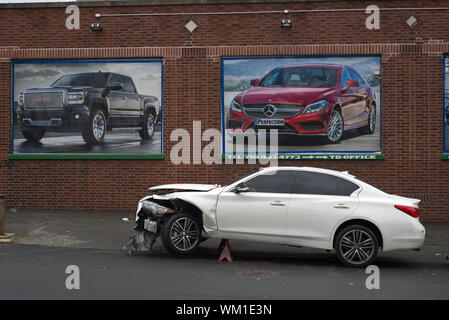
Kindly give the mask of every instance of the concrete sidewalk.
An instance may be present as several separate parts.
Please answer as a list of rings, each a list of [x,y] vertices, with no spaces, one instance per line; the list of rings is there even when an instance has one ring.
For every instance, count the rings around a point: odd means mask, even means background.
[[[135,212],[78,211],[74,210],[39,210],[11,209],[6,211],[5,218],[6,232],[15,233],[15,243],[60,247],[87,248],[113,250],[121,250],[129,238],[135,234],[134,227]],[[449,253],[449,224],[424,224],[427,233],[424,247],[422,251],[429,255],[444,256]],[[245,249],[249,251],[265,251],[268,245],[233,241],[233,249]],[[218,246],[219,241],[214,239],[206,242],[201,246],[213,248]],[[157,251],[164,250],[159,239],[152,250]],[[283,250],[281,246],[274,246],[276,251]],[[125,217],[129,221],[122,221]],[[403,251],[409,253],[413,251]]]
[[[127,239],[134,234],[134,213],[87,211],[63,210],[46,210],[12,209],[6,211],[5,218],[6,232],[15,233],[14,243],[60,247],[89,248],[112,250],[121,250]],[[121,220],[127,218],[128,222]]]

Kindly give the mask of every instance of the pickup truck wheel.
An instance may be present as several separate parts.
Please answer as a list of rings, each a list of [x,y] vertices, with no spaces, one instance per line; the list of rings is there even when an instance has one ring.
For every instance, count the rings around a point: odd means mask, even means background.
[[[187,255],[193,253],[198,247],[201,240],[201,230],[200,223],[190,214],[181,212],[173,215],[163,224],[161,235],[161,239],[164,246],[170,252],[181,255]]]
[[[104,112],[100,110],[92,110],[87,127],[87,130],[82,133],[83,138],[87,143],[92,144],[100,144],[104,142],[104,138],[106,130],[106,125],[107,121]]]
[[[23,136],[30,142],[37,142],[41,140],[44,136],[45,132],[44,130],[38,130],[34,131],[25,131],[23,132]]]
[[[147,112],[144,116],[144,123],[143,127],[139,132],[140,137],[144,140],[146,140],[150,139],[154,136],[155,128],[155,119],[153,114],[149,112]]]

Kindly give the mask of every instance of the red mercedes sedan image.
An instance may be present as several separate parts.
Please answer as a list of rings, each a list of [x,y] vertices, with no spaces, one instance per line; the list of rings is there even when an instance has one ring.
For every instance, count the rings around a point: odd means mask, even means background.
[[[357,128],[361,133],[371,134],[375,131],[376,121],[376,99],[374,91],[354,69],[348,66],[331,64],[302,64],[290,66],[284,66],[276,68],[260,79],[251,80],[251,88],[235,96],[231,103],[226,123],[227,130],[231,135],[240,133],[250,129],[278,129],[280,134],[289,134],[309,136],[324,136],[329,143],[337,143],[342,137],[344,131]]]

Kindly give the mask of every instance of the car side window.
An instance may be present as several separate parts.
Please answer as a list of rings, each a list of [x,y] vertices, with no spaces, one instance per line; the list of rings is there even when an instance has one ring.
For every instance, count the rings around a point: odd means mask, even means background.
[[[358,81],[359,85],[364,85],[364,81],[363,80],[358,74],[358,73],[353,70],[350,70],[351,78],[354,80]]]
[[[307,194],[324,195],[345,196],[349,196],[355,191],[360,188],[359,186],[351,182],[341,178],[331,175],[313,172],[308,172],[304,171],[299,173],[295,182],[292,193],[297,194]]]
[[[122,77],[123,89],[124,91],[130,93],[135,93],[134,85],[129,77],[124,77],[124,76]]]
[[[341,88],[346,88],[347,86],[347,80],[351,80],[351,75],[348,69],[346,68],[345,68],[342,73],[341,80]]]
[[[265,174],[261,174],[245,182],[249,189],[249,192],[254,192],[277,193],[291,193],[292,187],[295,180],[296,175],[296,171],[290,170],[279,170],[274,173],[272,172]]]
[[[122,85],[123,85],[121,77],[117,75],[112,75],[109,80],[109,84],[114,83],[122,83]],[[123,89],[121,90],[115,90],[118,91],[123,91]]]

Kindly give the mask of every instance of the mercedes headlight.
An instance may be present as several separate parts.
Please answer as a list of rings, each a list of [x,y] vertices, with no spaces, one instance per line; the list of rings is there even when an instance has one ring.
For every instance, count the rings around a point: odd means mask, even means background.
[[[142,208],[156,216],[161,216],[168,213],[174,213],[174,210],[163,206],[153,202],[149,201],[143,201],[142,204]]]
[[[234,98],[231,102],[230,107],[231,110],[235,111],[242,112],[242,110],[240,105]]]
[[[305,114],[317,112],[324,110],[327,105],[328,101],[326,100],[320,100],[318,101],[308,105],[304,110],[303,113]]]

